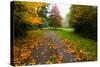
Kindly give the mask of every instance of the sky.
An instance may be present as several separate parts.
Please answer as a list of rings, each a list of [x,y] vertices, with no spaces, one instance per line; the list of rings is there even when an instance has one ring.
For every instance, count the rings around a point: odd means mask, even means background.
[[[66,15],[70,10],[69,11],[70,5],[62,4],[57,4],[59,10],[62,17],[64,18]]]

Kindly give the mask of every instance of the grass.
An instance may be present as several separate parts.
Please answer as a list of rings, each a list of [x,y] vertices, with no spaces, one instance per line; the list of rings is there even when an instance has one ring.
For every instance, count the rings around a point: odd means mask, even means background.
[[[85,49],[88,54],[88,55],[93,56],[96,58],[97,50],[97,42],[94,41],[80,36],[77,34],[73,33],[74,30],[70,29],[66,30],[68,29],[57,29],[59,30],[55,30],[55,31],[58,35],[59,36],[62,38],[65,38],[75,44],[78,44],[76,49],[78,50],[82,48]]]

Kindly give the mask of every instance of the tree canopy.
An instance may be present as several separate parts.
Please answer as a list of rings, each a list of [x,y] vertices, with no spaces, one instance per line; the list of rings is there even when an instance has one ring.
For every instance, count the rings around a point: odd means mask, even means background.
[[[35,26],[38,25],[36,26],[43,24],[44,22],[44,15],[46,18],[46,13],[44,12],[43,14],[43,12],[41,13],[43,7],[46,8],[48,4],[46,3],[41,2],[43,3],[40,2],[28,2],[14,1],[14,3],[13,1],[11,5],[12,13],[12,17],[13,15],[12,20],[14,24],[14,27],[15,35],[23,35],[27,29],[28,28],[32,27],[34,24]],[[40,12],[41,14],[41,16],[40,17]],[[46,12],[46,9],[45,10]]]
[[[56,4],[52,7],[49,18],[49,26],[57,28],[55,27],[61,27],[62,25],[62,18],[60,14],[59,10]]]
[[[70,9],[69,18],[69,22],[70,26],[74,27],[75,28],[75,32],[79,33],[84,36],[88,37],[88,38],[96,40],[97,34],[97,7],[96,6],[92,6],[78,5],[72,5]]]

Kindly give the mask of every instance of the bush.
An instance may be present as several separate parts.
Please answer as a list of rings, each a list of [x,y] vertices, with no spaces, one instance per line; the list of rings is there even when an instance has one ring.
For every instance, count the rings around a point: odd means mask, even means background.
[[[87,22],[87,23],[76,25],[75,30],[75,32],[80,34],[80,35],[88,38],[96,41],[97,39],[97,27],[96,23],[92,23],[91,25],[91,22]]]
[[[14,37],[22,37],[26,35],[27,26],[25,22],[14,22]]]
[[[80,34],[80,35],[88,38],[93,40],[97,40],[97,7],[95,6],[91,6],[77,5],[72,5],[71,8],[70,14],[68,15],[69,17],[69,22],[70,26],[74,27],[75,28],[75,32]]]

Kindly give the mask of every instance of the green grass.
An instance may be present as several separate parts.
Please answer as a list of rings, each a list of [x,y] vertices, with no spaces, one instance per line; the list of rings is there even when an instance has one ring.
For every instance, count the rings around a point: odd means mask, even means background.
[[[88,54],[96,57],[97,51],[96,53],[97,49],[97,42],[94,41],[80,36],[77,34],[73,33],[73,30],[71,28],[70,30],[64,29],[57,29],[59,30],[54,30],[58,35],[59,36],[62,38],[65,38],[75,44],[79,44],[76,49],[78,50],[82,48],[84,48],[86,50]]]
[[[64,30],[68,32],[73,32],[75,30],[72,28],[56,28],[59,30]]]

